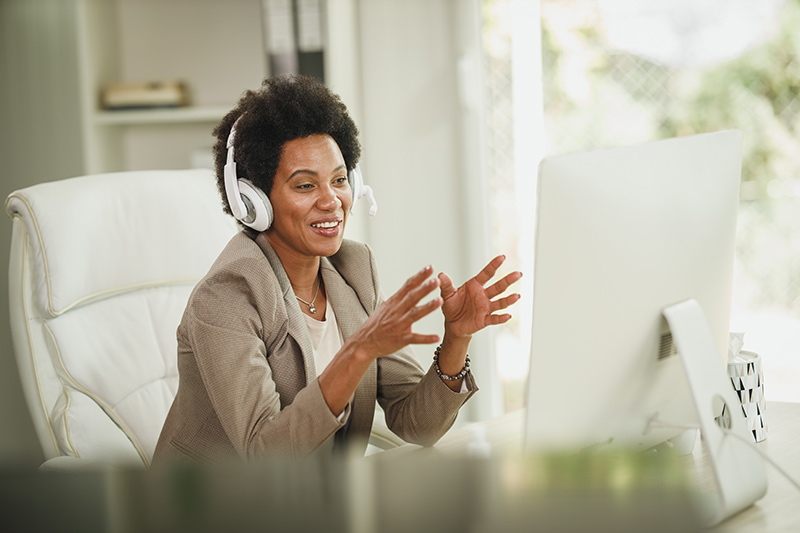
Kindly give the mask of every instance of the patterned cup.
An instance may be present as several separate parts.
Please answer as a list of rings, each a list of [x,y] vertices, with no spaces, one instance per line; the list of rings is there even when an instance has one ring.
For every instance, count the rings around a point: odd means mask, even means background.
[[[765,418],[766,403],[764,393],[764,380],[760,354],[742,350],[736,358],[727,364],[727,371],[734,389],[741,402],[742,409],[744,413],[748,429],[754,437],[755,442],[763,441],[767,435],[767,426]]]

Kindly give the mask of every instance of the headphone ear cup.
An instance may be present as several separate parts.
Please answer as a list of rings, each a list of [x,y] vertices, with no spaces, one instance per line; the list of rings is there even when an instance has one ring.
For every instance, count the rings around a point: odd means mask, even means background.
[[[269,200],[265,193],[246,179],[238,179],[239,189],[247,209],[247,215],[240,221],[245,225],[259,232],[264,231],[270,227],[273,220],[273,209]]]

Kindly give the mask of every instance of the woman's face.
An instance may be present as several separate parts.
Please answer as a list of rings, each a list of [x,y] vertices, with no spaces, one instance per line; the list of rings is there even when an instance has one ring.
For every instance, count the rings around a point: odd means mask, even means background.
[[[267,232],[267,237],[278,253],[287,252],[299,259],[303,257],[331,256],[337,252],[342,242],[344,229],[352,202],[351,188],[348,182],[346,165],[338,145],[329,135],[315,134],[310,136],[289,141],[283,145],[281,156],[269,197],[273,208],[274,220]]]

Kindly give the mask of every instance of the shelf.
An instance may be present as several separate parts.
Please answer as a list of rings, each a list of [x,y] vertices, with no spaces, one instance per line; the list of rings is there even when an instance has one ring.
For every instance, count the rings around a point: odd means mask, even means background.
[[[210,106],[194,107],[190,106],[178,108],[108,111],[96,111],[93,116],[93,122],[98,125],[124,125],[147,124],[171,124],[205,122],[215,122],[220,120],[233,106]]]

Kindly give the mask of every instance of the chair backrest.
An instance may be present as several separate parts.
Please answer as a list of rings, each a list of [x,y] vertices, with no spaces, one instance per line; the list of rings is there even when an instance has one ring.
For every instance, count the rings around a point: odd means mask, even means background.
[[[12,193],[6,201],[6,211],[13,221],[9,276],[9,295],[12,338],[26,398],[46,458],[66,455],[106,462],[133,462],[148,465],[167,413],[177,389],[176,330],[191,290],[238,228],[233,218],[223,213],[213,174],[206,170],[124,172],[80,177],[32,186]]]

